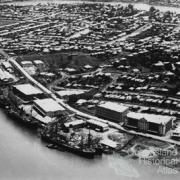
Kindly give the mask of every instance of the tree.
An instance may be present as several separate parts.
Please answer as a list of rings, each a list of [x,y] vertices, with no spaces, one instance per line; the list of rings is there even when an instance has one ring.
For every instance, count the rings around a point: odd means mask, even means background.
[[[151,6],[149,10],[150,13],[154,13],[156,10],[157,9],[153,6]]]

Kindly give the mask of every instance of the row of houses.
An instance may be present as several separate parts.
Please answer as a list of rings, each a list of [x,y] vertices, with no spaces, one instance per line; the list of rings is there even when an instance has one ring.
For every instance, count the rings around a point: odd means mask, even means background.
[[[116,101],[127,102],[134,104],[150,106],[152,107],[167,108],[177,110],[179,110],[180,106],[180,100],[177,98],[173,98],[169,96],[165,96],[147,93],[143,93],[127,92],[122,92],[112,91],[114,92],[109,91],[105,91],[104,94],[104,98],[108,100],[112,100]]]
[[[138,10],[127,7],[119,6],[115,8],[113,5],[97,4],[93,5],[85,4],[82,7],[80,4],[62,5],[57,5],[53,4],[43,5],[38,4],[33,7],[27,6],[19,7],[9,6],[5,6],[1,8],[3,18],[6,21],[10,19],[15,19],[17,22],[0,27],[0,36],[5,37],[1,43],[4,49],[11,50],[16,53],[22,54],[31,51],[48,53],[48,52],[72,50],[76,51],[77,50],[88,52],[93,55],[105,54],[105,51],[116,54],[121,51],[121,47],[119,47],[118,43],[114,46],[115,41],[128,32],[130,33],[138,28],[142,25],[141,19],[138,15]],[[109,43],[110,40],[113,43]]]

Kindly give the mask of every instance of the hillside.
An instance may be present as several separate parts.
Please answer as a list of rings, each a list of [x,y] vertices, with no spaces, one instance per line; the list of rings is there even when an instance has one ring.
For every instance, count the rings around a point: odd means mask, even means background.
[[[47,63],[51,65],[56,66],[63,68],[69,67],[76,68],[83,67],[83,66],[88,64],[92,66],[98,66],[103,63],[103,61],[94,57],[91,56],[87,54],[81,53],[73,53],[75,54],[69,53],[56,53],[52,54],[47,54],[41,55],[37,54],[25,55],[18,58],[16,59],[20,61],[31,60],[29,61],[40,59],[38,60],[42,60]]]

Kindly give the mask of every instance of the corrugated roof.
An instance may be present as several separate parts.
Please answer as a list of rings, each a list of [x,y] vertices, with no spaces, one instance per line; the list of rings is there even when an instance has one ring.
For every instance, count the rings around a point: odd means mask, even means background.
[[[129,112],[127,115],[128,118],[130,118],[138,120],[144,119],[148,121],[149,122],[150,122],[158,124],[162,124],[160,123],[164,124],[168,123],[173,117],[174,116],[157,115],[153,114],[141,113]]]
[[[99,107],[101,107],[112,110],[112,111],[121,112],[121,113],[129,109],[128,108],[128,107],[122,105],[117,103],[109,102],[105,102],[104,104],[100,104]]]
[[[46,112],[51,112],[60,111],[64,111],[65,109],[59,104],[51,98],[48,98],[44,99],[39,99],[34,101],[35,103],[36,104]]]
[[[14,85],[13,87],[15,88],[24,94],[27,95],[42,94],[43,92],[39,89],[38,88],[33,86],[30,84],[22,84],[18,85]]]

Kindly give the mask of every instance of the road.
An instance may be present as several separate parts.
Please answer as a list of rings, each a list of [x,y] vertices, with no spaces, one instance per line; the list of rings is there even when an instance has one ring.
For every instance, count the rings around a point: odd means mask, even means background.
[[[69,41],[69,40],[81,37],[82,35],[86,35],[86,34],[90,33],[90,32],[89,28],[86,28],[82,30],[78,32],[77,32],[66,39]]]
[[[98,69],[91,71],[77,74],[71,75],[67,74],[63,72],[61,72],[61,78],[57,79],[49,84],[48,86],[48,90],[49,88],[52,92],[53,91],[52,88],[52,87],[56,87],[58,83],[60,83],[69,78],[72,76],[78,76],[91,75],[95,75],[97,73],[101,73],[103,69]]]
[[[98,117],[86,114],[78,110],[71,107],[62,100],[64,99],[61,99],[57,98],[55,94],[42,85],[34,79],[18,64],[14,58],[10,57],[1,49],[0,48],[0,53],[5,56],[10,63],[18,70],[34,85],[40,89],[45,93],[47,94],[53,99],[66,109],[78,115],[88,119],[94,119],[94,120],[102,122],[108,124],[112,127],[125,132],[130,133],[137,135],[141,135],[142,136],[159,140],[175,144],[180,145],[180,142],[170,139],[169,139],[166,137],[161,137],[149,134],[147,134],[139,132],[131,131],[124,129],[121,125],[99,118]]]
[[[136,30],[130,34],[124,36],[114,40],[107,43],[106,45],[111,45],[117,42],[125,41],[127,39],[131,37],[133,37],[139,35],[139,34],[152,28],[152,24],[147,24],[143,26]]]
[[[67,74],[63,72],[61,72],[61,77],[52,82],[48,85],[48,89],[53,92],[54,90],[51,88],[56,87],[57,87],[57,84],[62,82],[68,78],[69,77],[68,74]]]
[[[5,52],[1,49],[0,48],[0,52],[7,60],[7,61],[11,63],[13,67],[15,67],[20,73],[21,71],[21,74],[25,76],[32,84],[36,86],[40,89],[46,94],[50,95],[52,92],[48,90],[48,89],[38,82],[27,73],[19,64],[20,63],[17,63],[15,59],[11,57]]]

